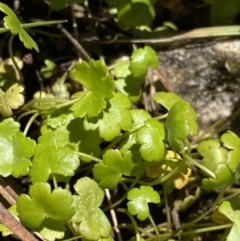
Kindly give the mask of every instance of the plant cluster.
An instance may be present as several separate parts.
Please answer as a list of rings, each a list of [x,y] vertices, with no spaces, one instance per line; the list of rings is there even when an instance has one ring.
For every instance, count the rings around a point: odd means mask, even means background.
[[[119,61],[107,68],[102,61],[75,62],[69,70],[69,77],[84,88],[80,91],[73,94],[70,99],[44,96],[41,92],[38,97],[24,104],[24,77],[21,72],[21,64],[13,54],[12,39],[17,34],[26,48],[39,50],[35,41],[29,36],[24,27],[32,27],[21,25],[17,17],[7,5],[0,3],[0,10],[5,13],[3,31],[10,31],[9,52],[11,60],[3,62],[4,69],[7,65],[14,71],[11,79],[7,75],[1,80],[0,99],[0,111],[2,118],[0,125],[0,175],[5,178],[11,176],[17,179],[25,176],[29,177],[30,186],[26,193],[22,192],[8,210],[18,221],[41,239],[50,241],[58,239],[64,240],[107,241],[114,240],[111,234],[112,221],[106,213],[109,209],[126,214],[129,218],[135,234],[132,240],[140,241],[161,240],[169,240],[174,237],[194,234],[193,226],[214,210],[212,218],[217,225],[206,230],[197,229],[201,232],[228,228],[225,235],[228,241],[234,241],[240,236],[239,225],[239,198],[235,196],[221,201],[228,187],[239,179],[238,166],[240,162],[240,138],[234,133],[229,131],[221,135],[220,139],[199,140],[196,149],[191,141],[193,136],[198,133],[197,115],[189,102],[172,93],[158,92],[153,95],[153,101],[166,110],[164,115],[152,116],[144,110],[136,107],[142,96],[142,88],[148,69],[158,67],[158,57],[154,50],[148,46],[135,50],[129,60]],[[180,190],[189,184],[194,167],[200,172],[201,188],[208,190],[219,189],[219,195],[209,209],[203,214],[173,231],[159,228],[150,209],[149,203],[162,206],[165,195],[172,193],[176,189]],[[126,1],[116,1],[118,12],[118,20],[128,26],[130,16],[137,6],[131,5],[130,12],[125,13]],[[35,141],[27,136],[28,130],[35,119],[41,117],[40,137]],[[121,187],[125,192],[114,204],[110,201],[109,192]],[[147,24],[154,15],[152,7],[155,1],[143,1],[148,7],[149,15],[138,25]],[[49,1],[52,8],[58,10],[72,1]],[[151,224],[153,231],[144,231],[138,225],[147,218]],[[27,115],[32,115],[24,130],[20,131],[20,124],[18,120]],[[3,236],[10,235],[14,231],[3,222],[0,227]],[[197,198],[193,196],[191,200],[184,199],[190,206]],[[49,71],[56,66],[50,62],[46,62]],[[60,21],[52,21],[38,25],[58,23]],[[13,110],[18,119],[12,119]],[[105,195],[108,200],[108,207],[104,201]],[[188,227],[193,229],[185,232]],[[114,225],[115,231],[119,228]],[[80,3],[84,1],[74,1]]]

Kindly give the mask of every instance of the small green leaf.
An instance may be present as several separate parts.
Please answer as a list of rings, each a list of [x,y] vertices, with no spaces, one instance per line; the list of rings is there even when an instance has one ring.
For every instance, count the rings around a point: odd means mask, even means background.
[[[152,187],[146,186],[140,186],[140,189],[136,188],[131,189],[128,194],[127,199],[130,200],[127,204],[129,213],[133,215],[137,215],[137,218],[142,221],[149,217],[150,214],[149,211],[148,203],[160,203],[160,198],[159,194],[155,191],[154,191]]]
[[[119,149],[123,155],[125,153],[129,150],[139,150],[140,146],[137,142],[136,137],[136,130],[138,129],[146,123],[144,122],[148,119],[151,119],[151,117],[149,113],[143,110],[137,109],[139,110],[130,110],[131,113],[133,118],[133,125],[129,132],[132,133],[125,138],[123,140],[120,144],[119,147]]]
[[[234,175],[228,167],[227,164],[227,157],[228,153],[226,149],[225,148],[221,146],[220,142],[213,140],[207,140],[200,143],[197,148],[199,154],[204,157],[202,161],[201,160],[201,165],[202,165],[207,168],[211,171],[216,174],[216,179],[210,178],[205,178],[202,180],[202,184],[204,189],[210,189],[227,187],[233,183],[235,178]]]
[[[165,130],[163,124],[154,119],[150,119],[145,121],[145,125],[140,128],[137,132],[136,134],[137,142],[141,145],[140,149],[141,155],[143,159],[149,162],[154,161],[160,161],[164,159],[166,153],[166,149],[165,145],[163,141],[165,138]]]
[[[240,236],[240,218],[239,220],[240,214],[240,202],[239,197],[235,197],[229,201],[223,201],[219,207],[219,212],[226,216],[227,218],[233,222],[233,225],[226,239],[226,241],[237,241]]]
[[[168,141],[171,147],[174,151],[178,151],[182,150],[183,146],[183,141],[190,135],[198,134],[197,133],[198,129],[197,120],[197,116],[195,112],[191,106],[190,103],[184,100],[180,100],[182,101],[175,102],[169,111],[166,121],[166,126],[168,138]]]
[[[107,106],[98,117],[86,118],[84,122],[84,128],[87,130],[96,130],[98,127],[100,137],[104,139],[106,141],[110,141],[119,135],[121,131],[122,130],[126,131],[132,127],[132,116],[129,110],[131,108],[131,104],[128,98],[124,94],[120,93],[116,93],[112,99],[111,99],[107,102]]]
[[[151,47],[147,46],[145,46],[144,49],[140,48],[134,51],[131,57],[131,63],[130,61],[129,69],[133,75],[135,79],[139,81],[141,83],[143,82],[147,73],[148,68],[150,67],[156,69],[158,68],[159,61],[158,57],[156,53]]]
[[[45,66],[41,68],[40,72],[45,79],[50,79],[48,78],[52,77],[53,74],[56,67],[57,67],[55,63],[52,61],[48,59],[45,59],[44,62]]]
[[[55,241],[56,239],[60,239],[64,238],[65,232],[66,232],[66,228],[63,222],[54,220],[54,221],[48,218],[46,218],[38,229],[38,231],[46,241]]]
[[[225,147],[231,150],[233,150],[228,152],[228,159],[227,161],[229,169],[234,173],[237,171],[237,168],[240,162],[240,158],[239,160],[240,154],[240,138],[234,133],[230,131],[229,131],[221,136],[221,141]]]
[[[25,137],[20,131],[20,125],[16,121],[15,123],[11,117],[10,119],[6,119],[0,123],[0,161],[1,159],[0,166],[0,174],[4,177],[11,175],[16,178],[23,176],[28,174],[29,168],[31,164],[30,158],[34,155],[35,142],[28,137]]]
[[[5,94],[0,88],[0,114],[4,117],[8,117],[12,115],[12,109],[17,109],[24,104],[24,96],[20,93],[23,92],[24,88],[23,86],[17,83],[15,83],[8,89],[7,90]]]
[[[83,85],[87,90],[84,96],[83,96],[70,108],[73,112],[75,117],[82,117],[86,115],[90,117],[98,116],[102,110],[106,108],[106,102],[113,97],[114,90],[115,86],[113,78],[109,75],[107,75],[107,68],[103,65],[101,61],[96,61],[92,60],[88,63],[84,62],[76,64],[73,69],[70,73],[71,78],[76,81]]]
[[[101,238],[105,238],[109,237],[111,226],[108,219],[99,207],[102,204],[104,196],[104,191],[100,188],[98,186],[96,182],[87,177],[78,180],[74,187],[75,190],[78,195],[73,195],[74,201],[74,205],[76,212],[72,219],[72,221],[78,224],[79,230],[85,239],[90,240],[98,240]]]
[[[153,99],[154,101],[163,106],[168,110],[170,110],[173,105],[177,102],[181,100],[183,100],[183,99],[174,93],[168,92],[158,92],[154,94]]]
[[[117,12],[118,19],[120,23],[125,29],[129,29],[130,27],[134,27],[143,25],[147,25],[150,26],[155,16],[154,3],[155,5],[156,0],[116,0],[116,2],[118,13]]]
[[[31,180],[33,183],[36,182],[46,182],[49,178],[51,174],[59,174],[66,177],[68,176],[72,176],[76,173],[74,171],[79,167],[80,163],[80,161],[78,155],[74,154],[74,149],[69,146],[61,147],[56,148],[55,146],[49,146],[49,147],[42,149],[44,150],[37,151],[36,155],[34,157],[32,166],[30,172]]]
[[[225,164],[227,159],[227,151],[223,146],[222,148],[220,142],[214,140],[206,140],[199,143],[199,144],[197,148],[198,153],[202,156],[204,157],[201,163],[204,166],[214,173],[217,169],[219,164]]]
[[[130,151],[127,152],[122,156],[119,150],[108,150],[103,156],[103,163],[95,164],[94,168],[93,169],[93,174],[95,178],[99,183],[99,186],[104,189],[108,188],[109,189],[113,189],[117,186],[119,181],[122,176],[122,175],[131,176],[140,176],[145,170],[145,164],[143,163],[139,152],[137,151],[130,152]]]
[[[232,1],[224,0],[220,0],[222,1],[216,0],[206,0],[204,1],[212,5],[210,16],[210,23],[213,25],[225,25],[229,23],[229,21],[233,19],[239,14],[240,10],[240,0],[230,0]]]
[[[4,22],[4,26],[11,31],[11,33],[15,35],[18,34],[20,39],[23,43],[24,45],[27,49],[31,49],[34,48],[38,53],[39,51],[38,47],[35,41],[29,36],[27,32],[23,29],[19,20],[15,14],[6,4],[0,3],[0,10],[6,14],[7,16],[3,18]]]
[[[51,186],[47,183],[34,183],[30,188],[29,192],[29,196],[25,194],[21,194],[17,201],[17,210],[19,214],[20,219],[23,224],[30,228],[40,228],[45,219],[51,219],[52,222],[57,221],[64,223],[68,222],[72,217],[74,215],[75,211],[72,205],[73,199],[70,191],[59,188],[54,189],[51,193]]]

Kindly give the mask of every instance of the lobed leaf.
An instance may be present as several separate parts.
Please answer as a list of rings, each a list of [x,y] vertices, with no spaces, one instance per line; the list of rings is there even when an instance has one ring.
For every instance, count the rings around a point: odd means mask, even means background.
[[[23,92],[24,88],[23,86],[17,83],[15,83],[8,89],[7,89],[6,93],[4,92],[0,89],[0,114],[4,117],[10,117],[13,113],[12,114],[12,109],[17,109],[24,104],[24,97],[21,92]]]
[[[144,49],[140,48],[134,51],[132,55],[131,56],[131,61],[129,67],[129,69],[133,75],[135,79],[139,81],[141,83],[143,82],[147,73],[148,68],[150,67],[156,69],[157,69],[159,64],[159,60],[157,55],[155,51],[150,47],[149,46],[145,46]]]
[[[182,100],[173,104],[172,108],[169,111],[166,121],[166,126],[165,124],[167,131],[168,141],[171,147],[174,151],[178,151],[182,150],[183,146],[183,141],[190,135],[196,134],[198,130],[197,120],[197,116],[195,112],[191,106],[190,103],[184,100]]]
[[[99,207],[103,201],[104,195],[104,191],[100,188],[98,186],[96,182],[87,177],[85,177],[78,180],[74,187],[75,190],[78,195],[73,196],[74,200],[73,204],[75,208],[76,212],[72,219],[73,222],[79,224],[78,228],[83,237],[88,240],[98,240],[101,238],[105,238],[109,237],[111,226],[108,219]]]
[[[153,203],[160,203],[160,198],[159,194],[155,191],[154,191],[152,187],[146,186],[140,186],[140,188],[135,188],[131,189],[128,193],[127,199],[130,200],[127,204],[128,208],[128,212],[133,215],[137,215],[137,218],[142,221],[146,219],[150,215],[149,210],[148,203],[152,202]]]
[[[143,159],[149,162],[154,161],[160,161],[164,159],[166,151],[166,149],[165,145],[163,141],[165,138],[165,130],[163,124],[154,119],[149,119],[145,121],[145,125],[140,128],[137,132],[136,134],[137,142],[141,145],[140,150],[141,155]]]
[[[222,135],[221,137],[221,141],[225,147],[233,151],[229,151],[227,157],[228,168],[234,173],[237,171],[237,168],[240,163],[240,158],[239,160],[240,154],[240,139],[236,134],[231,131],[228,131],[228,132]]]
[[[23,29],[19,20],[15,14],[6,4],[0,3],[0,10],[6,14],[7,16],[3,18],[4,22],[4,26],[11,31],[11,33],[15,35],[18,34],[20,39],[23,43],[24,45],[27,49],[31,49],[34,48],[38,53],[39,51],[38,47],[36,43],[27,32]]]
[[[221,213],[227,217],[227,218],[233,222],[233,225],[226,239],[226,241],[233,241],[237,240],[240,235],[240,218],[239,220],[240,214],[240,206],[239,197],[235,197],[229,201],[223,201],[219,207],[218,209],[220,213]]]
[[[142,161],[140,154],[138,151],[127,151],[122,157],[122,155],[119,150],[108,150],[103,156],[103,163],[99,163],[94,165],[93,172],[94,178],[99,182],[99,186],[104,189],[113,189],[117,186],[120,179],[121,179],[122,175],[131,176],[140,176],[145,170],[145,165]]]
[[[11,118],[6,119],[0,123],[0,161],[1,159],[0,166],[0,174],[4,177],[11,175],[16,178],[22,176],[27,175],[29,171],[29,167],[31,166],[31,162],[30,158],[34,155],[35,141],[30,139],[29,137],[25,137],[24,134],[20,132],[20,125]]]
[[[152,22],[155,17],[155,12],[153,4],[154,5],[156,1],[157,0],[116,0],[116,4],[118,12],[117,13],[118,19],[120,23],[125,29],[130,29],[128,28],[133,27],[145,25],[151,25]]]
[[[113,78],[109,75],[107,75],[107,71],[106,66],[103,65],[101,61],[96,61],[92,60],[88,63],[84,62],[76,64],[73,69],[70,73],[71,78],[84,86],[87,90],[85,94],[78,101],[72,105],[71,109],[73,112],[75,117],[83,117],[87,115],[87,117],[91,117],[98,116],[102,110],[106,108],[106,102],[113,97],[114,90],[115,86]]]
[[[170,110],[173,105],[177,102],[181,100],[183,100],[183,99],[174,93],[168,92],[158,92],[153,95],[153,100],[159,104],[163,106],[168,110]]]
[[[128,110],[131,108],[131,104],[128,98],[124,94],[120,93],[115,93],[117,94],[114,94],[113,98],[108,101],[106,109],[104,109],[98,117],[86,118],[84,122],[84,128],[87,130],[95,130],[98,128],[99,133],[100,137],[104,139],[106,141],[110,141],[112,140],[120,134],[121,130],[125,131],[131,128],[132,126],[132,116],[130,111]]]
[[[20,219],[23,224],[30,228],[42,228],[42,224],[45,220],[50,219],[53,224],[55,221],[63,223],[67,222],[71,219],[75,212],[73,205],[72,207],[73,199],[70,191],[59,188],[54,189],[51,193],[51,186],[47,183],[34,183],[29,190],[29,196],[25,194],[21,194],[16,203],[17,207],[17,211]]]
[[[125,138],[122,141],[119,146],[119,149],[123,155],[125,153],[129,150],[139,150],[140,146],[137,142],[136,137],[136,130],[137,130],[142,126],[144,125],[146,120],[149,119],[151,119],[151,117],[149,113],[143,110],[139,110],[130,110],[133,120],[133,125],[131,129],[128,131],[132,134],[130,134]]]

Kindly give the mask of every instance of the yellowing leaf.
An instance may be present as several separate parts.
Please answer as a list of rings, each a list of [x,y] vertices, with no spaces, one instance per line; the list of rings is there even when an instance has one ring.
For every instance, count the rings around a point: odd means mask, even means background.
[[[8,117],[12,115],[12,109],[17,109],[22,105],[24,104],[24,96],[20,93],[23,92],[24,88],[23,86],[17,83],[13,85],[6,91],[6,94],[4,91],[0,89],[0,112],[3,117]]]

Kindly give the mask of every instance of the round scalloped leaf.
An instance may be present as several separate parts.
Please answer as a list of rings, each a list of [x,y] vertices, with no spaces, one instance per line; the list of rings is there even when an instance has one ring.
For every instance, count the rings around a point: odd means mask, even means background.
[[[165,138],[165,132],[164,125],[156,120],[154,119],[150,119],[145,121],[145,125],[140,128],[137,132],[136,134],[137,142],[141,145],[140,150],[141,155],[144,160],[149,162],[154,161],[160,161],[164,159],[166,153],[166,149],[165,144],[163,141]]]
[[[201,165],[205,166],[208,169],[214,173],[215,173],[217,169],[219,164],[227,164],[227,154],[228,154],[227,150],[223,147],[222,148],[220,142],[214,140],[206,140],[199,143],[199,144],[197,148],[198,153],[205,158],[201,161]]]
[[[115,86],[114,80],[111,75],[107,75],[107,71],[106,66],[103,65],[101,61],[96,61],[92,60],[88,63],[84,62],[76,63],[76,64],[70,73],[71,78],[84,86],[87,90],[86,94],[80,98],[77,102],[72,105],[71,109],[73,112],[75,117],[82,117],[87,115],[89,117],[98,116],[102,110],[106,108],[106,101],[113,97]]]
[[[3,18],[4,22],[4,26],[11,31],[12,34],[19,34],[19,37],[20,39],[23,43],[26,48],[30,49],[34,48],[38,53],[39,51],[38,47],[36,43],[24,29],[23,29],[19,20],[15,14],[6,4],[0,3],[0,10],[6,14],[7,16]]]
[[[116,0],[116,2],[118,13],[117,12],[118,19],[121,25],[124,29],[128,29],[132,27],[135,27],[145,25],[150,26],[155,17],[155,13],[154,6],[156,0]]]
[[[210,178],[204,178],[202,181],[202,187],[207,190],[209,189],[224,188],[225,188],[233,184],[235,180],[235,175],[229,170],[227,166],[223,164],[219,164],[216,171],[215,170],[216,179]]]
[[[46,182],[49,178],[52,173],[55,174],[59,174],[66,177],[68,176],[72,176],[75,174],[75,170],[79,167],[80,163],[79,157],[74,152],[74,148],[68,146],[56,148],[55,146],[51,146],[42,150],[37,152],[37,153],[34,157],[32,166],[30,172],[31,180],[33,183],[36,182]]]
[[[228,152],[228,156],[227,161],[229,169],[234,173],[237,171],[237,168],[240,163],[240,139],[236,134],[231,131],[228,131],[228,132],[222,135],[221,137],[221,141],[225,147],[231,150],[231,151]]]
[[[46,241],[55,241],[56,239],[60,239],[64,238],[65,232],[66,232],[66,228],[64,224],[60,221],[52,220],[47,218],[47,220],[46,218],[38,229],[37,229],[38,231]]]
[[[149,217],[150,214],[149,211],[148,203],[160,203],[160,198],[159,194],[155,191],[154,191],[152,187],[146,186],[140,186],[140,188],[134,188],[129,191],[127,197],[128,200],[130,200],[127,204],[128,208],[128,212],[132,215],[137,215],[137,218],[142,221]]]
[[[104,189],[108,188],[109,189],[113,189],[117,186],[119,181],[122,176],[122,175],[131,176],[140,176],[145,170],[145,163],[143,163],[139,152],[137,151],[127,151],[122,157],[122,155],[119,150],[108,150],[103,156],[103,163],[99,163],[94,165],[93,172],[94,178],[99,182],[99,186]]]
[[[183,146],[183,141],[190,135],[198,134],[197,133],[198,129],[197,120],[197,116],[195,112],[191,106],[190,103],[184,100],[182,100],[173,104],[173,105],[169,111],[166,121],[166,126],[165,124],[167,131],[168,141],[171,147],[174,151],[178,151],[182,150]]]
[[[0,161],[1,159],[0,166],[0,174],[4,177],[11,175],[17,178],[28,174],[29,168],[31,166],[31,162],[30,158],[33,156],[34,152],[35,145],[35,141],[30,139],[29,137],[23,136],[25,135],[19,131],[20,127],[19,123],[14,122],[12,118],[6,119],[0,123]]]
[[[153,95],[153,100],[159,104],[163,106],[168,110],[170,110],[173,105],[177,102],[181,100],[183,100],[183,99],[174,93],[168,92],[158,92]]]
[[[129,76],[128,76],[124,79],[118,79],[116,82],[116,87],[119,91],[127,96],[128,96],[132,103],[137,103],[141,97],[142,93],[142,89],[139,83],[135,81],[135,80],[131,75]]]
[[[133,151],[134,150],[139,150],[140,146],[137,142],[136,139],[136,135],[135,131],[139,128],[144,125],[144,124],[147,119],[151,119],[151,117],[149,113],[143,110],[136,109],[134,110],[130,110],[131,113],[133,118],[133,125],[129,132],[132,133],[125,138],[123,140],[120,144],[119,147],[119,149],[123,155],[125,153],[129,150]]]
[[[218,208],[219,212],[226,216],[227,218],[233,222],[233,225],[227,237],[226,241],[237,241],[240,236],[240,218],[239,220],[240,214],[240,206],[239,197],[234,197],[236,198],[233,198],[229,201],[223,201]]]
[[[147,73],[148,68],[150,67],[156,69],[158,68],[158,64],[159,62],[158,57],[156,53],[151,47],[147,46],[145,46],[144,49],[140,48],[134,51],[132,55],[131,56],[131,61],[129,67],[129,69],[133,75],[136,80],[141,83],[143,82]]]
[[[87,130],[94,130],[99,129],[99,135],[106,141],[110,141],[112,140],[120,134],[121,130],[122,130],[126,131],[132,127],[132,116],[130,111],[129,110],[131,107],[131,102],[130,102],[128,97],[121,93],[117,93],[107,102],[107,106],[98,117],[86,118],[84,122],[84,128]]]
[[[4,117],[8,117],[12,115],[12,109],[17,109],[22,105],[24,104],[24,96],[20,93],[23,92],[24,88],[23,86],[17,83],[15,83],[8,89],[7,90],[5,93],[0,89],[0,114]]]
[[[104,192],[98,185],[95,181],[87,177],[85,177],[78,180],[76,184],[74,185],[74,189],[78,195],[73,195],[74,201],[74,205],[76,212],[72,220],[74,222],[78,224],[79,230],[81,234],[85,239],[92,240],[98,240],[101,238],[105,238],[109,237],[111,226],[108,219],[99,207],[102,204],[104,196]]]
[[[70,191],[59,188],[54,189],[51,193],[51,186],[47,183],[34,183],[30,188],[29,192],[29,196],[25,194],[21,194],[16,203],[20,219],[23,224],[30,228],[39,228],[42,224],[47,218],[52,219],[52,223],[55,220],[64,223],[68,222],[72,217],[75,213],[74,207],[72,206],[73,200],[72,196]]]

